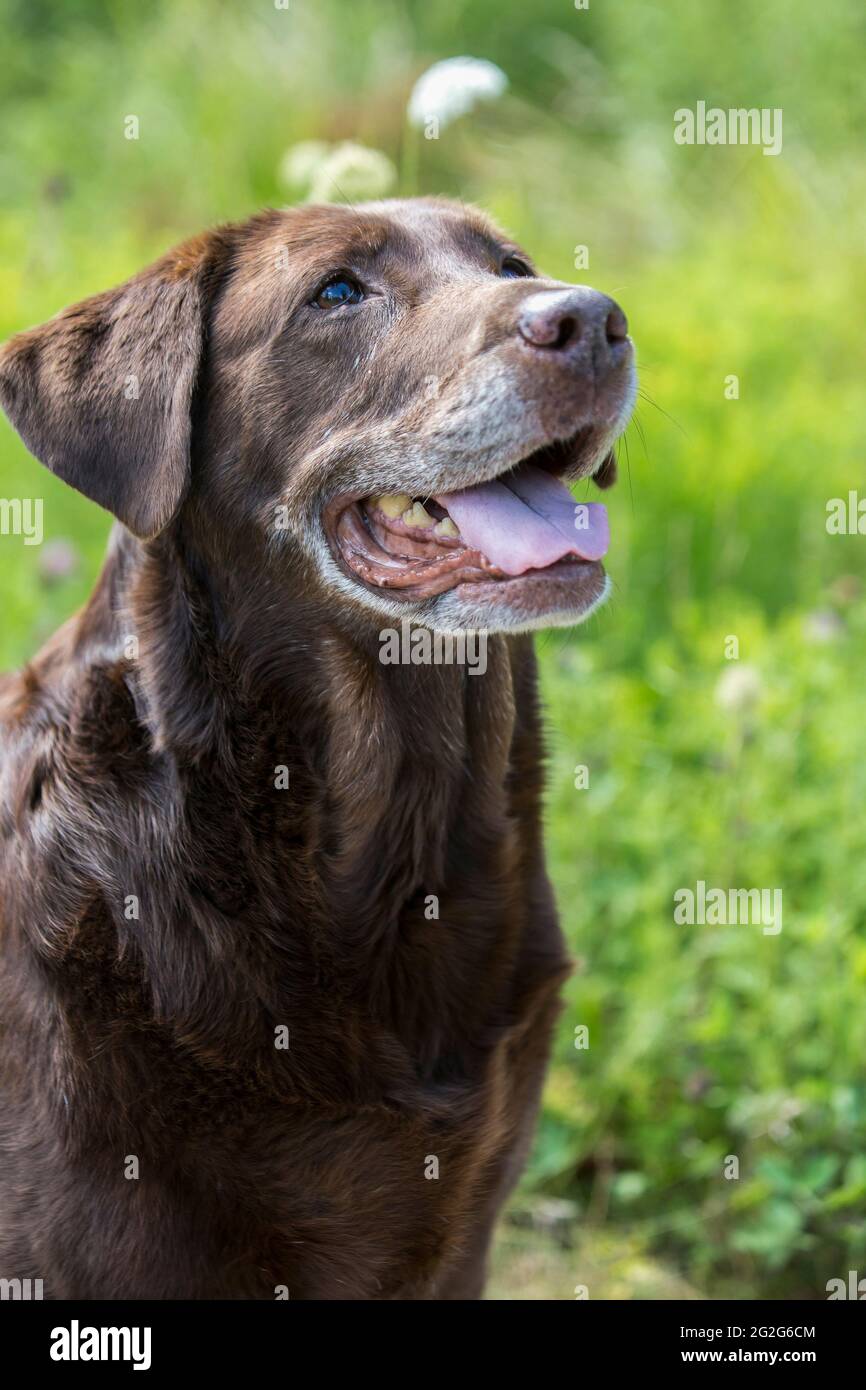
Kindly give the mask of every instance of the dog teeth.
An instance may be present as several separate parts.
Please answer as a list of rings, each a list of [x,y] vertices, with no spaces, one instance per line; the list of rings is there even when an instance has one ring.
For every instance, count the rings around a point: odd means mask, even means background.
[[[395,520],[402,516],[412,504],[412,500],[408,494],[386,494],[370,499],[373,507],[379,509],[390,519]]]
[[[391,520],[403,519],[404,524],[415,529],[432,530],[436,536],[447,538],[458,538],[460,533],[452,519],[447,517],[438,522],[426,509],[421,501],[413,501],[409,494],[382,494],[369,497],[367,504],[370,509],[379,511]]]
[[[425,529],[436,527],[435,519],[427,512],[422,503],[416,502],[404,511],[402,519],[407,526]]]

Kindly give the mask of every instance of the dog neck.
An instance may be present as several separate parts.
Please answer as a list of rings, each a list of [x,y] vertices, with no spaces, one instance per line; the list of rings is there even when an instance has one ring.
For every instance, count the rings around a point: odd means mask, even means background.
[[[87,1036],[87,1055],[97,1055],[123,1012],[133,1036],[181,1051],[191,1064],[229,1076],[257,1069],[267,1031],[291,1018],[308,1034],[308,1048],[285,1081],[300,1093],[326,1050],[331,1092],[356,1098],[395,1069],[429,1071],[516,1008],[514,991],[546,990],[563,966],[558,940],[527,949],[527,921],[553,920],[539,836],[540,754],[533,652],[528,638],[492,641],[483,678],[449,667],[381,666],[376,646],[291,592],[278,599],[257,574],[240,573],[219,593],[202,582],[203,558],[177,536],[143,544],[118,531],[88,608],[34,663],[32,700],[64,706],[58,720],[74,782],[64,793],[66,809],[41,822],[46,872],[19,881],[41,935],[33,944],[52,976],[54,997]],[[371,1041],[349,1071],[339,1038],[362,1021]],[[238,640],[254,609],[262,617],[251,645]],[[82,1018],[82,981],[87,981],[88,1018]],[[72,679],[55,686],[55,670]]]
[[[99,612],[111,607],[115,645],[136,652],[131,674],[137,709],[156,753],[178,771],[188,809],[209,800],[220,827],[230,826],[227,861],[241,871],[242,847],[255,825],[258,838],[271,836],[274,862],[304,852],[326,916],[341,923],[340,954],[349,936],[366,955],[394,929],[407,902],[437,895],[460,863],[490,859],[508,824],[509,769],[515,732],[515,659],[525,685],[535,678],[529,639],[490,639],[484,676],[474,676],[458,665],[381,664],[378,622],[335,617],[301,574],[294,588],[276,585],[261,569],[245,573],[242,554],[223,556],[218,568],[180,533],[144,545],[118,532],[93,606]],[[226,578],[218,590],[211,577],[216,570]]]

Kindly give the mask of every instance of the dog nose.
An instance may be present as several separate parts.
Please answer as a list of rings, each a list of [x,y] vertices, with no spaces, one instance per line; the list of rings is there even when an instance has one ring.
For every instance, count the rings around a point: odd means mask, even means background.
[[[618,305],[606,295],[585,286],[574,286],[567,289],[535,292],[522,302],[518,318],[518,330],[524,341],[533,347],[549,352],[562,353],[576,360],[585,356],[596,366],[615,363],[622,354],[628,338],[628,327],[626,317]]]

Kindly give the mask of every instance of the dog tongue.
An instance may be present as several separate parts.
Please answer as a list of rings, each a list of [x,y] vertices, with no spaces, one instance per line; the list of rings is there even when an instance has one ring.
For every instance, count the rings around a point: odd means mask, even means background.
[[[552,475],[525,463],[501,479],[451,493],[437,495],[435,500],[446,509],[459,529],[465,545],[482,552],[491,563],[510,576],[519,575],[530,569],[542,569],[570,553],[586,560],[596,560],[605,554],[610,542],[606,506],[597,503],[577,504],[566,486]]]

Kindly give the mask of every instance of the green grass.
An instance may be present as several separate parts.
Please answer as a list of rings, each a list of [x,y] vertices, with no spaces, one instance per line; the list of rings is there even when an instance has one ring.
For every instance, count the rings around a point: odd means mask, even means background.
[[[610,1226],[593,1227],[568,1212],[573,1205],[540,1198],[530,1203],[514,1204],[500,1224],[494,1243],[485,1297],[490,1301],[700,1299],[699,1291],[653,1256],[637,1234]]]
[[[492,1297],[572,1297],[582,1265],[593,1270],[591,1297],[822,1297],[827,1279],[862,1264],[866,1232],[866,1012],[866,734],[861,714],[866,632],[863,538],[827,536],[826,500],[863,485],[866,356],[858,307],[866,300],[866,89],[860,81],[866,20],[858,0],[660,7],[497,3],[296,2],[288,12],[231,3],[26,5],[0,0],[7,55],[0,179],[0,334],[7,334],[131,273],[173,241],[209,223],[287,199],[276,172],[286,147],[301,139],[358,139],[382,149],[403,169],[403,191],[447,192],[487,206],[555,276],[585,279],[618,296],[632,321],[645,393],[620,453],[621,483],[610,497],[612,602],[582,630],[539,638],[549,731],[548,839],[551,867],[577,970],[570,983],[536,1148],[511,1221],[500,1233]],[[78,573],[54,585],[41,579],[39,550],[0,536],[0,664],[20,663],[88,593],[108,531],[104,515],[46,475],[5,425],[0,430],[0,496],[43,496],[47,538],[71,537],[81,557]],[[500,61],[512,81],[508,97],[410,150],[402,119],[410,82],[431,60],[463,51]],[[701,98],[722,105],[783,106],[786,145],[776,160],[753,148],[683,149],[672,144],[672,110]],[[784,931],[673,925],[673,893],[699,879],[722,886],[782,888]],[[524,1214],[553,1199],[575,1204],[563,1236]],[[123,140],[126,114],[140,115],[141,140]],[[590,246],[589,270],[574,271],[575,245]],[[574,1050],[574,1026],[588,1025],[590,1048]],[[575,765],[589,767],[589,788],[574,788]],[[726,1155],[739,1158],[739,1179],[723,1177]],[[748,667],[737,705],[731,669]],[[739,378],[738,399],[724,395],[729,376]]]

